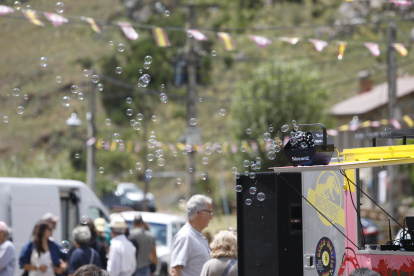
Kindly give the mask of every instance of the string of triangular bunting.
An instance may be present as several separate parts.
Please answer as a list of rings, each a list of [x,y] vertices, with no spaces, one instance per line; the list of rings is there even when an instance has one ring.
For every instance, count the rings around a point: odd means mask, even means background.
[[[152,27],[152,31],[157,47],[170,47],[171,45],[167,35],[163,28],[154,26],[156,27]],[[217,32],[216,34],[219,38],[225,51],[233,51],[237,50],[236,44],[230,34],[225,32]],[[117,22],[127,39],[136,40],[139,36],[131,24],[127,22]],[[28,10],[22,9],[22,13],[32,24],[43,27],[46,25],[39,18],[38,13],[34,10]],[[61,15],[53,13],[44,12],[45,17],[56,27],[69,22],[69,20]],[[249,38],[261,49],[273,43],[270,39],[262,36],[254,35],[248,35]],[[182,28],[181,31],[186,31],[188,35],[199,41],[203,41],[208,40],[208,37],[197,29],[188,29]],[[310,38],[306,40],[313,44],[316,51],[321,52],[328,46],[328,42],[321,40]],[[380,55],[379,44],[372,42],[365,42],[363,44],[371,53],[375,57]],[[79,19],[86,21],[95,33],[102,33],[95,19],[81,16]],[[343,59],[346,47],[347,47],[348,43],[343,41],[337,41],[336,43],[338,47],[338,59]],[[406,56],[408,52],[405,46],[401,43],[393,43],[392,46],[401,56]],[[277,40],[289,43],[293,45],[304,39],[299,37],[277,37]],[[14,9],[8,6],[0,5],[0,16],[14,12]],[[397,2],[402,0],[396,0]]]

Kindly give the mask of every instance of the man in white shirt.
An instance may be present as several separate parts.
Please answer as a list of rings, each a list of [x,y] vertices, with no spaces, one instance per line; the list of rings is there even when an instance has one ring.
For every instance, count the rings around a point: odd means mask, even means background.
[[[188,221],[175,236],[173,242],[173,249],[171,259],[171,263],[170,276],[199,276],[202,270],[203,265],[210,259],[210,251],[207,240],[202,234],[202,230],[206,228],[213,215],[211,203],[212,203],[212,199],[203,195],[194,195],[188,202],[185,209]]]
[[[130,276],[134,274],[136,269],[136,250],[134,246],[127,238],[124,233],[127,228],[126,220],[119,214],[113,217],[110,222],[111,233],[112,237],[109,253],[107,268],[110,276]]]

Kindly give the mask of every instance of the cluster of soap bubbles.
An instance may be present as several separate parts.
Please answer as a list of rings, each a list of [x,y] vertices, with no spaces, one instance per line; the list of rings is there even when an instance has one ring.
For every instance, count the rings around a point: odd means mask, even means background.
[[[164,150],[162,149],[157,149],[154,154],[156,158],[158,158],[157,162],[158,166],[163,166],[165,165],[165,161],[162,157],[164,156]]]
[[[253,161],[245,160],[243,162],[243,167],[247,168],[249,167],[253,170],[260,170],[261,168],[261,159],[262,158],[258,157]]]
[[[139,78],[138,85],[140,87],[147,87],[151,79],[150,75],[148,74],[144,74]]]
[[[144,69],[148,69],[150,68],[150,64],[151,64],[153,60],[151,56],[146,56],[144,59],[144,66],[143,64]]]

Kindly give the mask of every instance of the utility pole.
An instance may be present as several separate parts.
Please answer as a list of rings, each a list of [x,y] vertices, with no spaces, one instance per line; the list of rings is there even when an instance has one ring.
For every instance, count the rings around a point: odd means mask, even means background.
[[[96,186],[96,179],[95,156],[95,147],[96,147],[95,143],[88,143],[87,148],[87,161],[86,165],[87,177],[86,181],[88,186],[95,192]],[[87,129],[87,141],[90,141],[90,139],[95,139],[96,142],[95,133],[96,133],[95,122],[95,85],[91,80],[90,85],[89,106],[89,110],[86,115],[86,118],[88,122]],[[95,75],[95,71],[92,67],[90,71],[91,76]]]
[[[192,137],[194,132],[191,130],[195,127],[189,123],[191,118],[196,118],[196,65],[197,59],[196,55],[194,51],[194,40],[191,38],[189,38],[189,49],[187,59],[187,76],[188,80],[187,89],[187,119],[186,142],[188,144],[194,142]],[[195,194],[195,153],[196,152],[192,151],[187,153],[188,156],[186,168],[187,172],[186,182],[187,188],[187,199],[188,199]],[[189,11],[189,21],[191,30],[196,28],[195,11],[195,5],[193,4],[188,5]]]
[[[147,121],[145,111],[146,106],[145,101],[146,92],[142,90],[142,110],[143,118],[142,122],[143,132],[143,161],[143,168],[145,185],[144,186],[144,208],[143,206],[144,211],[148,211],[148,207],[147,200],[146,196],[149,190],[149,179],[147,179],[146,174],[146,170],[148,169],[147,154]]]
[[[397,28],[394,22],[389,22],[389,40],[388,47],[387,66],[388,88],[388,94],[389,98],[388,109],[389,120],[394,118],[399,119],[397,100],[396,96],[397,86],[396,81],[397,77],[397,73],[396,52],[393,46],[396,40],[396,32]],[[399,184],[397,179],[398,171],[397,172],[398,167],[394,166],[388,166],[387,171],[388,171],[389,187],[388,200],[389,198],[389,210],[391,215],[398,221],[398,209],[397,204],[398,199],[396,193]],[[390,147],[394,145],[393,140],[389,138],[388,143]]]

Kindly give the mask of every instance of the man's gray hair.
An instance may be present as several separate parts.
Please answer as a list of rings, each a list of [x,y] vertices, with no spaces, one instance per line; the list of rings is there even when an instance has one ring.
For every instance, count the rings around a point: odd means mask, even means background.
[[[86,245],[90,242],[91,238],[91,233],[89,227],[85,226],[76,226],[78,227],[74,228],[72,232],[74,240],[80,245]]]
[[[366,268],[358,268],[354,270],[348,275],[351,276],[381,276],[378,273],[370,269]]]
[[[193,195],[187,203],[185,208],[186,214],[188,219],[190,219],[196,216],[196,215],[199,211],[207,208],[207,205],[212,203],[212,199],[206,196],[202,195]]]

